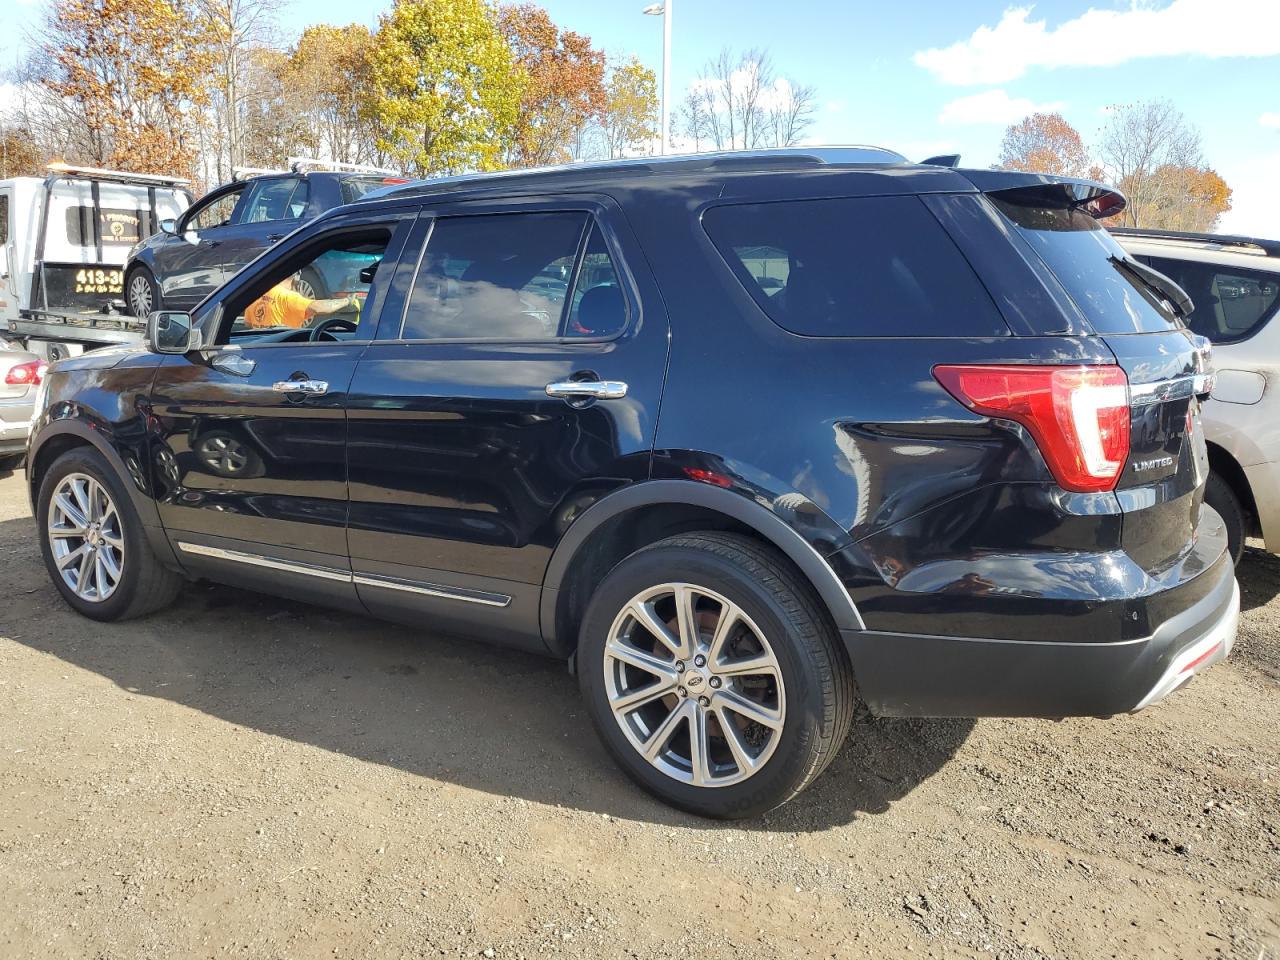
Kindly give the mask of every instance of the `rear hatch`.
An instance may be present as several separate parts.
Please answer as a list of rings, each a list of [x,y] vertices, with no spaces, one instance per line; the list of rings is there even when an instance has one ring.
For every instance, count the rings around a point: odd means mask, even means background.
[[[986,194],[1070,297],[1085,324],[1081,331],[1102,337],[1127,377],[1130,411],[1130,439],[1128,457],[1119,472],[1114,489],[1124,512],[1122,548],[1154,578],[1173,567],[1194,548],[1208,463],[1206,443],[1198,419],[1198,394],[1206,391],[1207,344],[1187,329],[1182,318],[1190,309],[1184,293],[1170,281],[1131,258],[1099,223],[1094,214],[1116,212],[1123,201],[1115,195],[1069,183],[1033,185],[990,191]]]

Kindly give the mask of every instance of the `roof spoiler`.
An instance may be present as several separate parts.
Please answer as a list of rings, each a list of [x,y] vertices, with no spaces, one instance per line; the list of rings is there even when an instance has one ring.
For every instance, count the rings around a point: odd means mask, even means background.
[[[1139,238],[1164,239],[1201,242],[1233,247],[1245,247],[1275,257],[1280,257],[1280,240],[1268,240],[1237,235],[1225,235],[1195,232],[1138,228],[1124,228],[1117,227],[1109,229],[1112,234]]]
[[[1034,197],[1048,205],[1078,209],[1098,219],[1114,216],[1124,210],[1128,201],[1118,189],[1092,180],[1043,174],[1001,170],[965,170],[964,175],[981,191],[988,194],[1007,193],[1011,199],[1024,192],[1028,200]]]
[[[942,155],[936,155],[920,161],[920,165],[928,165],[945,167],[953,169],[959,167],[960,158],[960,154],[946,154]]]

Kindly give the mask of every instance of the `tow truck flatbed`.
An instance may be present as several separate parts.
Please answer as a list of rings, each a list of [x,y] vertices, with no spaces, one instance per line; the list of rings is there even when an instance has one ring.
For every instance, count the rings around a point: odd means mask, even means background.
[[[126,314],[97,312],[73,313],[36,310],[27,310],[20,319],[7,321],[7,332],[15,336],[37,338],[44,341],[89,344],[96,346],[141,342],[145,328],[144,321]]]

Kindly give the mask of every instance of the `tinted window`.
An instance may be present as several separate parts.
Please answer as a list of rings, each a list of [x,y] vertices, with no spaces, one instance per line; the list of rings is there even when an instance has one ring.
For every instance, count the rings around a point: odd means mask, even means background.
[[[240,195],[240,189],[231,193],[223,195],[197,210],[186,224],[185,229],[200,231],[224,225],[230,222]]]
[[[625,327],[627,316],[626,304],[614,265],[598,227],[593,227],[590,238],[578,270],[565,331],[566,336],[600,337],[605,338],[615,336]]]
[[[343,203],[353,203],[372,191],[395,185],[410,182],[406,179],[401,177],[376,177],[352,177],[341,180],[341,190],[343,198]]]
[[[99,225],[103,245],[131,246],[152,233],[150,213],[145,210],[107,209],[100,210]],[[67,239],[71,244],[88,247],[95,245],[94,224],[94,208],[88,205],[78,205],[66,208],[65,219]]]
[[[716,207],[704,214],[704,224],[714,243],[759,305],[777,324],[795,333],[817,336],[1002,336],[1010,333],[980,281],[943,228],[916,196],[813,200]]]
[[[308,186],[305,179],[284,178],[257,182],[254,186],[245,212],[240,222],[254,223],[278,220],[297,219],[301,216],[306,205]]]
[[[441,218],[435,222],[422,256],[407,310],[402,335],[405,339],[443,339],[476,338],[504,340],[536,340],[562,336],[566,299],[588,218],[584,213],[530,213]]]
[[[1195,307],[1188,324],[1192,330],[1216,343],[1227,343],[1245,339],[1263,326],[1280,308],[1280,274],[1216,265],[1208,263],[1158,257],[1145,257],[1146,262],[1172,279],[1192,297]]]
[[[0,197],[0,244],[7,243],[9,234],[9,197],[5,195]]]
[[[1072,206],[1064,191],[1036,187],[1002,191],[988,196],[1007,218],[1012,221],[1056,277],[1098,334],[1116,334],[1166,331],[1181,324],[1157,293],[1123,263],[1127,254],[1103,227],[1089,214]]]

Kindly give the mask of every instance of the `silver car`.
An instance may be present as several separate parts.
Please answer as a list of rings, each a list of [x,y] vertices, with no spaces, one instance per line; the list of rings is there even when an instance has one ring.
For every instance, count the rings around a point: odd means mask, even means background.
[[[1206,499],[1227,523],[1231,549],[1238,562],[1246,536],[1262,537],[1268,551],[1280,554],[1280,322],[1273,319],[1280,310],[1280,242],[1229,236],[1136,230],[1113,230],[1118,240],[1133,257],[1173,279],[1188,293],[1196,305],[1189,322],[1192,330],[1212,340],[1216,382],[1203,414],[1212,472],[1206,488]]]
[[[18,468],[24,457],[39,385],[48,363],[35,354],[10,347],[5,340],[0,340],[0,473]]]

